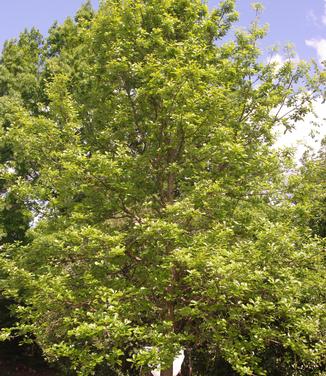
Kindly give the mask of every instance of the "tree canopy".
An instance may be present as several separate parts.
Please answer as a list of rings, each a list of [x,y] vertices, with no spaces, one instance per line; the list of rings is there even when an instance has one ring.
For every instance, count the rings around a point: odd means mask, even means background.
[[[68,18],[62,25],[54,24],[46,38],[33,29],[6,43],[0,61],[1,253],[0,264],[1,290],[17,322],[1,331],[3,341],[16,336],[38,343],[48,361],[58,361],[80,375],[140,375],[160,365],[166,375],[171,375],[172,359],[184,348],[187,357],[181,375],[321,375],[325,370],[325,220],[323,188],[324,154],[315,160],[307,161],[301,172],[290,174],[293,163],[288,152],[274,149],[275,127],[281,125],[289,131],[312,110],[313,100],[323,95],[325,79],[314,64],[288,60],[281,66],[264,62],[258,43],[267,31],[255,19],[247,30],[231,31],[238,16],[233,0],[223,1],[212,11],[201,0],[105,0],[96,13],[87,2],[72,19]]]

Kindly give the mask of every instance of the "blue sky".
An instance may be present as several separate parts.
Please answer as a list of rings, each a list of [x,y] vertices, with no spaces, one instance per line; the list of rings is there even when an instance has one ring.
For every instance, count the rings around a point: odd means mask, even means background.
[[[55,20],[62,22],[68,16],[73,16],[84,1],[82,0],[55,0],[51,1],[37,0],[1,0],[0,17],[0,44],[2,47],[4,40],[18,36],[21,31],[25,28],[29,29],[34,26],[38,28],[44,35]],[[93,0],[93,5],[98,2]]]
[[[269,24],[269,33],[262,43],[265,48],[274,44],[278,44],[283,45],[289,42],[294,44],[298,54],[299,58],[306,59],[314,58],[320,61],[321,59],[317,52],[317,44],[319,47],[319,52],[323,54],[323,58],[326,58],[326,45],[322,52],[320,47],[325,39],[326,44],[326,0],[262,0],[265,9],[262,15],[262,22]],[[245,0],[238,0],[238,9],[240,13],[240,23],[247,26],[252,16],[252,11],[250,11],[250,5],[251,1]],[[210,1],[212,5],[218,1]]]
[[[264,41],[262,47],[266,48],[275,44],[284,44],[291,41],[295,44],[299,57],[306,59],[314,58],[320,61],[322,57],[326,58],[326,0],[262,0],[265,10],[262,17],[262,21],[270,25],[270,30],[267,37]],[[2,46],[4,40],[17,36],[25,27],[30,28],[33,26],[39,28],[42,33],[46,32],[55,19],[61,22],[68,16],[73,15],[82,3],[82,0],[57,0],[53,1],[35,0],[1,0],[0,27],[0,45]],[[240,24],[244,26],[248,25],[254,14],[250,6],[251,0],[238,0],[238,7],[241,17]],[[220,2],[217,0],[209,0],[209,6],[215,6]],[[99,0],[93,0],[92,2],[96,7]]]

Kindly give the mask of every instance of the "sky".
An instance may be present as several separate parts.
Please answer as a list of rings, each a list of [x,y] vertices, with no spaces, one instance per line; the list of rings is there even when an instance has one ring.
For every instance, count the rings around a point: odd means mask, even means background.
[[[276,45],[283,46],[289,43],[294,45],[298,58],[307,60],[314,58],[320,65],[322,60],[326,60],[326,0],[261,0],[265,8],[260,21],[269,25],[269,31],[267,36],[261,43],[261,47],[265,52],[271,47]],[[68,16],[73,16],[84,0],[57,0],[53,1],[35,0],[0,0],[0,49],[6,39],[16,37],[26,28],[36,27],[45,35],[54,21],[62,22]],[[251,7],[252,0],[237,0],[237,8],[240,14],[240,20],[235,27],[246,27],[254,17],[254,12]],[[286,136],[284,143],[296,142],[294,138],[302,137],[307,138],[308,120],[302,125],[298,125],[299,131],[291,136]],[[316,110],[321,117],[326,117],[326,104],[322,105],[320,103],[316,106]],[[281,63],[285,57],[281,47],[279,52],[274,55],[274,59]],[[209,0],[209,7],[218,6],[219,0]],[[98,0],[92,0],[93,7],[98,7]],[[320,133],[326,133],[325,124]]]
[[[299,58],[308,60],[313,58],[319,61],[326,58],[326,0],[263,0],[264,10],[261,19],[261,23],[269,25],[269,31],[267,37],[264,39],[262,47],[267,48],[276,44],[282,45],[293,42]],[[254,13],[250,10],[250,5],[251,1],[245,0],[238,0],[238,9],[240,13],[240,25],[248,25]],[[209,2],[211,4],[217,4],[217,0]]]

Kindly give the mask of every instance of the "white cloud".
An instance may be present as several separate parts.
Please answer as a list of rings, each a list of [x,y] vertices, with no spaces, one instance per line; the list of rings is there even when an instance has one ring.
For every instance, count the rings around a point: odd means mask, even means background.
[[[326,24],[326,0],[324,0],[324,12],[322,18],[322,22],[325,26]]]
[[[326,39],[310,39],[305,41],[306,45],[310,47],[315,48],[318,56],[319,61],[321,62],[325,60],[326,60]],[[325,14],[325,18],[326,20],[326,16]]]
[[[285,63],[291,61],[291,62],[296,64],[300,62],[300,60],[299,56],[295,53],[294,52],[291,56],[288,52],[287,55],[288,56],[285,56],[279,53],[272,53],[270,57],[266,59],[266,63],[269,64],[274,64],[275,70],[276,72],[280,70]]]
[[[308,20],[314,25],[314,26],[319,27],[320,25],[319,17],[317,17],[314,11],[315,10],[310,9],[307,15]]]
[[[279,71],[285,62],[285,60],[281,54],[277,53],[271,56],[268,62],[268,63],[273,64],[275,64],[275,71]]]
[[[315,11],[316,10],[311,9],[308,11],[307,16],[308,20],[313,23],[315,27],[322,28],[323,28],[324,25],[326,25],[326,0],[324,0],[324,8],[322,12],[317,15]]]
[[[291,147],[295,148],[295,159],[299,162],[304,152],[309,148],[316,152],[320,149],[321,141],[326,135],[326,106],[321,100],[314,103],[314,111],[318,117],[317,120],[314,114],[310,114],[302,121],[297,122],[293,131],[284,133],[284,127],[278,127],[277,131],[278,137],[275,147]],[[317,127],[313,122],[316,122],[321,126]],[[315,137],[311,137],[313,133]]]
[[[285,60],[282,55],[279,54],[277,53],[273,55],[270,60],[270,63],[277,63],[275,64],[280,65],[284,64]]]

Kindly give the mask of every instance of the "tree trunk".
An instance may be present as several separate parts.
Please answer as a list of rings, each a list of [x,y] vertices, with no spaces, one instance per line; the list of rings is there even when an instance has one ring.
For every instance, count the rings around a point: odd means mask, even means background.
[[[169,172],[167,178],[167,185],[165,195],[165,204],[172,204],[174,200],[175,191],[176,179],[175,173]],[[175,327],[174,306],[174,301],[167,301],[167,316],[168,320],[172,322],[173,326],[173,330],[175,331]],[[167,293],[173,294],[173,291],[176,278],[176,271],[174,266],[172,266],[171,271],[171,283],[167,289]],[[167,370],[163,370],[160,372],[160,376],[173,376],[173,363]],[[171,155],[167,156],[170,164]]]
[[[192,376],[192,363],[191,354],[191,350],[185,350],[185,358],[183,363],[182,364],[181,372],[181,376]]]
[[[160,372],[160,376],[173,376],[173,367],[171,367],[168,369]]]

